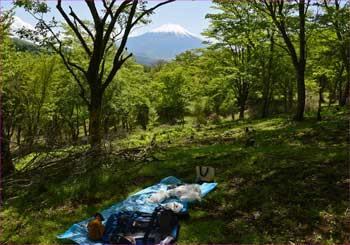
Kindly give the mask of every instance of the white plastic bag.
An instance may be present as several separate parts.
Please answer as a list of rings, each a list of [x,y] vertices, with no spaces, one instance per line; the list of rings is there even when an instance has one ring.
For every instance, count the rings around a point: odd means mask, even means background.
[[[197,200],[200,201],[201,199],[201,192],[200,185],[196,184],[187,184],[189,185],[184,185],[180,186],[168,191],[169,195],[172,196],[176,196],[178,199],[186,201],[193,201]]]
[[[169,198],[169,194],[168,193],[166,190],[160,190],[159,192],[152,194],[149,198],[145,200],[145,202],[152,203],[159,203],[163,201],[168,198]]]
[[[170,209],[176,213],[182,212],[181,211],[183,208],[183,204],[182,204],[178,202],[170,202],[168,203],[162,204],[162,206],[163,206]]]

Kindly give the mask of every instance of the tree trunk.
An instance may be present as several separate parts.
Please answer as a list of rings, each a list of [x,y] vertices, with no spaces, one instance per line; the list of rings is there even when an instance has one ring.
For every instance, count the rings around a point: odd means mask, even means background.
[[[302,121],[304,118],[305,100],[305,89],[304,72],[304,68],[302,67],[301,67],[299,72],[298,70],[298,76],[297,91],[298,97],[297,106],[297,110],[295,119],[298,121]]]
[[[32,150],[32,149],[34,142],[34,138],[32,126],[29,126],[28,131],[27,129],[27,134],[25,139],[26,145],[25,147],[28,152],[31,152]]]
[[[288,109],[289,113],[293,108],[294,102],[294,91],[293,86],[290,82],[288,92]]]
[[[232,109],[231,116],[231,120],[234,121],[235,119],[235,113]]]
[[[244,119],[244,115],[246,104],[246,103],[248,96],[248,90],[246,86],[244,86],[243,94],[241,95],[240,102],[240,108],[239,119],[242,120]]]
[[[267,94],[263,96],[263,103],[262,114],[262,118],[266,118],[269,114],[270,108],[270,103],[272,99],[273,92],[271,86],[270,82],[269,85],[268,89]]]
[[[272,76],[274,49],[274,33],[273,31],[270,37],[270,48],[269,52],[268,69],[266,82],[264,83],[265,85],[264,93],[263,98],[264,98],[263,105],[262,114],[262,118],[266,118],[268,116],[269,112],[269,108],[270,102],[272,95],[272,87],[274,83],[273,80]]]
[[[79,114],[79,107],[77,104],[76,109],[76,140],[78,140],[80,132],[79,128],[80,129]]]
[[[299,20],[299,60],[298,57],[297,52],[290,37],[287,32],[288,28],[285,21],[277,16],[275,10],[281,15],[285,1],[264,1],[270,12],[272,19],[282,35],[289,52],[291,58],[297,75],[297,93],[298,97],[297,108],[295,119],[298,121],[302,121],[304,117],[305,101],[305,81],[304,74],[305,76],[306,56],[306,32],[305,28],[306,16],[306,10],[311,2],[308,1],[305,9],[305,0],[300,0],[298,4]]]
[[[15,168],[13,164],[10,149],[10,140],[5,133],[2,117],[1,118],[1,166],[1,177],[7,176],[15,171]]]
[[[70,131],[72,132],[70,132],[71,136],[71,142],[75,144],[77,142],[78,138],[78,136],[75,128],[74,125],[71,125]]]
[[[2,138],[2,140],[1,145],[2,143],[1,150],[1,158],[2,166],[1,173],[2,177],[6,176],[14,172],[15,170],[15,168],[13,164],[11,155],[10,150],[9,143],[8,139]]]
[[[263,100],[262,111],[262,115],[261,113],[262,118],[266,118],[268,114],[269,101],[270,87],[270,71],[268,71],[268,76],[262,76],[265,77],[265,78],[263,82],[263,92],[262,90],[263,96]],[[270,70],[270,67],[269,68]]]
[[[269,98],[266,96],[264,96],[263,104],[262,113],[262,118],[266,118],[268,114]]]
[[[299,25],[300,29],[299,34],[299,59],[297,71],[297,77],[298,79],[297,84],[297,88],[298,100],[297,105],[296,120],[301,122],[304,118],[305,100],[305,75],[306,57],[305,53],[306,49],[306,40],[305,21],[306,13],[304,12],[305,10],[305,0],[300,0],[299,5]]]
[[[246,102],[248,98],[249,90],[249,86],[247,82],[243,79],[240,79],[239,85],[238,98],[237,97],[239,108],[239,120],[243,120],[244,119],[244,115],[246,104]]]
[[[342,96],[343,92],[342,85],[342,81],[340,78],[338,85],[339,90],[338,93],[338,99],[339,103],[338,103],[340,107],[342,99],[343,95]]]
[[[284,98],[284,112],[287,113],[288,113],[288,92],[286,88],[284,91],[283,100]]]
[[[239,119],[242,120],[244,119],[245,105],[245,104],[243,101],[240,106],[240,108]]]
[[[85,137],[88,136],[88,132],[86,124],[86,121],[84,117],[83,121],[84,135]]]
[[[21,144],[21,132],[22,130],[20,126],[18,126],[17,131],[17,136],[16,134],[17,142],[17,146],[20,146]]]
[[[90,143],[91,149],[94,151],[100,151],[101,147],[101,120],[102,98],[102,91],[99,89],[95,89],[91,88],[91,100],[90,112],[89,125]]]
[[[339,104],[341,106],[345,106],[346,104],[347,98],[349,98],[350,88],[350,58],[347,59],[349,59],[346,65],[346,72],[347,78],[346,82],[345,91],[343,91],[343,92],[340,99]]]
[[[104,122],[104,134],[107,135],[108,135],[109,129],[109,125],[110,121],[109,123],[109,118],[110,117],[106,116]]]
[[[118,123],[119,123],[115,117],[113,117],[113,124],[112,122],[113,126],[113,130],[115,133],[118,132]]]
[[[323,100],[323,95],[322,97],[323,92],[323,88],[325,88],[321,85],[320,84],[319,92],[319,96],[318,109],[317,116],[317,120],[320,121],[322,120],[321,113],[321,107]]]
[[[329,100],[328,104],[328,108],[330,108],[331,105],[335,103],[337,96],[337,90],[338,86],[337,82],[338,80],[336,77],[333,87],[330,85],[329,84],[330,90],[328,98]]]

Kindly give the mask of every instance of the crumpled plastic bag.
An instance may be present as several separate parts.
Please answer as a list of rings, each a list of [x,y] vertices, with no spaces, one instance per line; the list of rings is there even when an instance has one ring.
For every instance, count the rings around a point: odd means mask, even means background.
[[[201,190],[200,185],[196,184],[185,184],[169,190],[160,190],[157,192],[151,195],[149,198],[145,199],[146,204],[147,203],[160,203],[164,201],[166,199],[171,197],[175,197],[182,201],[196,201],[196,200],[200,201],[201,199]]]
[[[159,192],[157,192],[151,195],[149,198],[145,199],[145,202],[152,203],[159,203],[170,197],[168,191],[164,190],[159,190]]]
[[[169,190],[168,189],[169,196],[174,196],[181,200],[188,201],[193,201],[197,200],[200,201],[201,199],[201,190],[200,185],[196,184],[188,184],[186,185],[182,185],[173,189]]]
[[[183,208],[183,204],[182,204],[178,202],[169,202],[161,205],[163,206],[170,209],[174,212],[176,213],[180,213]]]

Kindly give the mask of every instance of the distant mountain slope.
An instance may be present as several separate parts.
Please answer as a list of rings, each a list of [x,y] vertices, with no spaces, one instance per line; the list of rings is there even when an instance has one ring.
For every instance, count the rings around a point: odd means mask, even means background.
[[[11,26],[11,29],[13,33],[19,30],[24,27],[24,28],[33,30],[35,29],[34,26],[27,22],[23,21],[20,17],[16,16],[13,17],[13,22]]]
[[[34,30],[35,28],[30,24],[24,21],[19,17],[14,15],[10,30],[10,37],[12,41],[12,45],[19,51],[39,52],[40,52],[40,47],[28,40],[21,38],[20,37],[17,32],[23,28],[29,29],[30,30]]]
[[[11,37],[12,43],[18,52],[19,51],[24,51],[35,52],[39,52],[41,51],[40,47],[32,43],[25,40],[14,37],[12,39]]]
[[[179,25],[171,24],[167,24],[138,36],[129,37],[127,44],[128,52],[132,52],[136,56],[136,61],[142,64],[151,65],[155,63],[159,60],[169,60],[174,59],[176,55],[181,53],[187,50],[192,49],[204,47],[201,39],[188,31]]]

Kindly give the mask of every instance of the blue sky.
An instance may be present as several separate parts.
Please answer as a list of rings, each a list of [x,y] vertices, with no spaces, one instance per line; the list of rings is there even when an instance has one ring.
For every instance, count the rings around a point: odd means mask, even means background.
[[[156,10],[154,15],[151,17],[152,23],[146,26],[140,27],[134,33],[141,33],[168,23],[179,24],[194,34],[199,35],[208,26],[209,22],[204,16],[208,13],[214,12],[216,10],[211,9],[212,4],[211,0],[176,0],[178,1],[162,6]],[[83,19],[89,19],[89,13],[82,0],[63,0],[62,6],[66,7],[71,6],[79,16],[83,16]],[[16,11],[16,16],[20,17],[24,21],[34,25],[35,21],[31,16],[22,9],[18,8]],[[52,11],[51,10],[50,16],[54,16],[60,21],[62,18],[55,8],[56,0],[49,0],[48,4]],[[1,7],[4,9],[9,9],[12,4],[12,0],[0,0]],[[160,2],[156,0],[149,0],[150,5]]]

